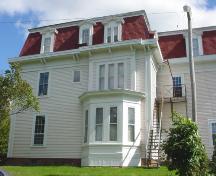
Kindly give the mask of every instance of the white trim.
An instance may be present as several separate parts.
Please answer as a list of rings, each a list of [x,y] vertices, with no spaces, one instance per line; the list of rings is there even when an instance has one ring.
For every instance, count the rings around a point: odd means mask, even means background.
[[[55,30],[51,30],[47,31],[42,31],[41,33],[42,37],[41,42],[41,47],[40,51],[41,55],[43,53],[45,53],[44,50],[44,46],[45,38],[50,38],[51,40],[50,46],[50,50],[51,51],[47,52],[46,53],[53,52],[54,46],[55,40],[54,42],[55,38],[55,34],[58,32]]]
[[[32,132],[31,141],[31,145],[30,145],[31,147],[40,148],[46,147],[47,143],[47,138],[48,128],[47,130],[48,126],[48,115],[45,113],[35,113],[33,114],[32,127]],[[34,134],[35,128],[36,116],[44,116],[45,118],[44,134],[44,136],[43,145],[35,145],[34,142]]]
[[[74,49],[62,51],[46,53],[32,55],[26,56],[17,57],[8,59],[9,63],[18,62],[22,62],[31,61],[43,58],[44,59],[53,58],[58,56],[62,56],[75,55],[94,50],[108,49],[112,48],[135,45],[141,45],[146,46],[144,45],[156,46],[159,51],[159,45],[157,40],[155,39],[149,39],[145,40],[139,39],[132,39],[134,40],[129,40],[111,43],[106,43],[95,45],[88,46],[77,48],[79,49]],[[161,63],[162,61],[162,56],[161,58]]]
[[[93,24],[89,23],[82,23],[84,24],[80,25],[79,32],[79,44],[83,44],[84,43],[82,37],[83,30],[88,29],[89,31],[89,43],[86,44],[88,45],[92,45],[93,39]]]
[[[79,21],[75,21],[69,22],[58,24],[46,26],[35,28],[29,29],[30,34],[31,33],[40,32],[40,31],[54,28],[61,28],[73,26],[77,26],[81,24],[82,22],[86,23],[84,22],[101,22],[108,18],[112,18],[114,17],[119,18],[117,17],[125,18],[134,16],[138,16],[140,15],[144,16],[146,23],[146,24],[148,27],[149,30],[150,28],[149,23],[147,19],[147,16],[145,10],[138,10],[140,11],[136,11],[124,13],[112,15],[99,17],[93,18],[88,19],[80,21],[79,19]]]

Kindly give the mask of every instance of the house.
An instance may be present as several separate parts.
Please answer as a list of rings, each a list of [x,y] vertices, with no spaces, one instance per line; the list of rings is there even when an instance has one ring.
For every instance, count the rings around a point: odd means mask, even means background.
[[[161,135],[164,138],[163,129],[168,129],[171,123],[171,112],[175,110],[191,117],[191,98],[189,69],[187,55],[188,51],[187,40],[187,31],[183,30],[158,33],[151,30],[144,10],[65,23],[30,29],[29,34],[21,51],[19,57],[9,59],[9,63],[16,62],[21,63],[23,79],[27,80],[33,88],[34,93],[39,99],[41,109],[39,113],[30,111],[11,116],[11,123],[8,153],[8,164],[69,164],[87,166],[137,166],[159,160]],[[194,54],[197,85],[198,111],[198,118],[197,122],[204,143],[210,156],[213,150],[213,140],[216,135],[216,110],[215,101],[216,97],[214,76],[216,75],[216,27],[194,28]]]

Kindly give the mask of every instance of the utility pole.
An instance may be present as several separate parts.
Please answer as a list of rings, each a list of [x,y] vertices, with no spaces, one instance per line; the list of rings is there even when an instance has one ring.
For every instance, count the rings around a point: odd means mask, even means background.
[[[195,123],[197,120],[197,111],[196,94],[196,88],[195,73],[194,68],[193,51],[193,46],[192,33],[191,16],[191,8],[189,6],[185,5],[183,8],[186,13],[187,13],[188,25],[188,40],[189,58],[190,72],[191,86],[192,102],[192,119]]]

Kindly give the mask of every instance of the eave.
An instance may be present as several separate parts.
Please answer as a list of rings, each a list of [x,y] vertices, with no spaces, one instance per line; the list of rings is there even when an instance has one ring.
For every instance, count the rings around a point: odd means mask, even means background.
[[[134,91],[130,90],[122,89],[113,89],[111,90],[92,91],[89,91],[82,94],[79,98],[81,102],[82,102],[90,98],[95,97],[113,96],[117,96],[121,95],[123,96],[127,95],[125,96],[130,96],[142,99],[146,97],[145,93],[141,92]]]
[[[149,39],[145,40],[139,39],[133,39],[135,40],[118,41],[120,42],[111,43],[107,43],[95,45],[85,46],[75,49],[63,51],[54,52],[38,54],[26,56],[11,58],[7,61],[9,61],[9,63],[18,62],[24,63],[25,62],[29,62],[37,60],[46,59],[50,59],[62,56],[70,56],[77,57],[77,55],[83,54],[87,53],[88,54],[94,51],[98,51],[103,50],[105,49],[109,51],[115,48],[123,48],[128,47],[136,49],[138,47],[144,48],[142,49],[147,52],[148,52],[152,50],[153,52],[154,55],[155,53],[157,60],[157,62],[162,63],[163,60],[159,45],[157,39]]]

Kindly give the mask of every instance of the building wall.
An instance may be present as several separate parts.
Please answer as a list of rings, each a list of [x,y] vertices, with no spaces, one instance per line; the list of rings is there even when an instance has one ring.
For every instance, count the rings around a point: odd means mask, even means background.
[[[72,57],[67,59],[63,59],[59,61],[48,61],[45,66],[40,63],[28,64],[23,66],[23,78],[29,82],[33,88],[35,95],[37,95],[38,87],[39,73],[49,71],[50,73],[48,88],[48,97],[39,97],[40,105],[40,113],[45,115],[47,119],[45,146],[43,147],[36,147],[32,146],[32,135],[34,127],[34,118],[37,113],[29,112],[18,114],[15,119],[12,142],[13,140],[13,146],[10,157],[19,157],[26,158],[24,157],[37,158],[80,158],[81,156],[82,130],[82,112],[79,97],[83,92],[87,91],[88,83],[88,59],[80,59],[80,62],[73,61]],[[81,83],[73,83],[73,79],[72,74],[73,70],[79,68],[81,72]]]
[[[205,61],[205,57],[207,60],[207,56],[202,56],[202,60],[201,61],[196,58],[195,59],[196,82],[197,92],[197,123],[199,127],[200,134],[207,150],[208,155],[211,156],[213,151],[213,147],[211,133],[211,129],[209,125],[210,120],[216,121],[216,107],[214,106],[215,102],[216,93],[215,92],[215,83],[214,79],[216,72],[216,63],[213,61]],[[186,63],[182,63],[174,64],[174,62],[170,62],[171,70],[174,75],[182,75],[184,82],[186,85],[188,116],[191,117],[191,97],[190,82],[189,65]],[[171,78],[168,67],[164,65],[160,71],[158,77],[158,86],[161,90],[165,89],[163,85],[171,85]],[[171,121],[170,117],[171,115],[171,107],[170,103],[164,104],[162,122],[162,128],[167,129],[170,127]],[[186,114],[186,109],[185,103],[175,103],[173,109],[180,113]]]

